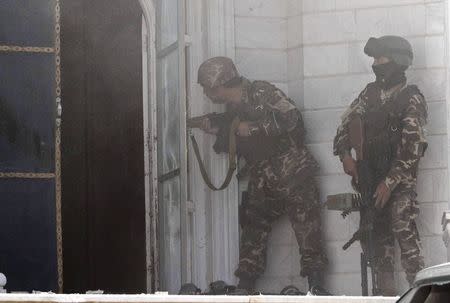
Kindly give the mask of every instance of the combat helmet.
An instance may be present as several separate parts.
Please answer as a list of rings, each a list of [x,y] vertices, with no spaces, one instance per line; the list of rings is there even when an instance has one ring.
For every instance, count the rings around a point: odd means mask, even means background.
[[[407,67],[411,66],[413,59],[413,50],[411,45],[409,41],[399,36],[383,36],[379,38],[373,37],[369,39],[365,46],[364,51],[368,56],[376,58],[383,56],[390,59],[399,65]]]
[[[198,83],[202,85],[203,87],[212,88],[220,86],[240,76],[233,62],[230,58],[226,57],[213,57],[203,62],[199,68],[198,73]]]

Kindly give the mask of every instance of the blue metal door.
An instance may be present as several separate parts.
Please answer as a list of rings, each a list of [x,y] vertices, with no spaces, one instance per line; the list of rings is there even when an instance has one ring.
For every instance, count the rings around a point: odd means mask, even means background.
[[[2,0],[0,4],[0,271],[8,277],[7,290],[12,291],[57,291],[62,289],[62,264],[60,198],[60,118],[60,77],[59,0]]]

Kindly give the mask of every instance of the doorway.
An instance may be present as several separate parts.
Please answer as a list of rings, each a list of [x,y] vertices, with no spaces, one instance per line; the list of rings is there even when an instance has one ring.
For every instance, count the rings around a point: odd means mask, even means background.
[[[87,290],[101,289],[108,293],[146,293],[146,261],[145,200],[142,71],[142,10],[138,1],[118,0],[66,0],[62,5],[62,103],[62,200],[64,267],[64,292],[83,292]]]

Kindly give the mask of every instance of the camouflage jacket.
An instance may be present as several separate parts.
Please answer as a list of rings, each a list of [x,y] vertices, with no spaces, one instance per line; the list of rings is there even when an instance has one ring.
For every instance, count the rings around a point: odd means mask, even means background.
[[[411,90],[417,92],[407,95],[408,101],[401,113],[401,139],[393,160],[384,181],[388,188],[392,191],[400,184],[407,188],[414,188],[416,184],[416,179],[419,161],[426,146],[426,141],[424,132],[424,128],[427,118],[427,107],[426,102],[422,94],[417,90]],[[338,128],[336,137],[334,139],[334,155],[339,156],[341,160],[347,154],[349,154],[351,149],[349,140],[348,125],[352,118],[356,116],[363,116],[368,110],[368,104],[373,101],[382,103],[380,109],[387,108],[388,102],[399,102],[395,99],[402,91],[408,87],[405,83],[397,86],[388,91],[384,91],[378,88],[375,83],[370,83],[353,102],[348,110],[343,114],[341,123]],[[370,100],[370,98],[377,98],[377,100]]]
[[[303,144],[304,134],[304,129],[302,117],[294,102],[290,99],[278,88],[266,81],[257,81],[251,82],[244,78],[243,81],[243,87],[242,102],[238,109],[239,115],[242,121],[246,121],[250,122],[250,130],[251,136],[259,135],[270,136],[283,136],[291,132],[296,131],[296,143]]]
[[[315,174],[318,169],[318,164],[307,149],[304,142],[305,131],[302,117],[294,102],[290,99],[279,89],[273,85],[265,81],[257,81],[251,82],[244,78],[242,99],[237,111],[241,121],[245,121],[250,123],[250,138],[265,138],[267,143],[257,144],[259,148],[270,149],[273,142],[275,142],[277,152],[269,159],[263,161],[257,160],[258,166],[271,165],[282,167],[283,165],[287,165],[291,168],[282,171],[296,171],[296,175],[304,177]]]

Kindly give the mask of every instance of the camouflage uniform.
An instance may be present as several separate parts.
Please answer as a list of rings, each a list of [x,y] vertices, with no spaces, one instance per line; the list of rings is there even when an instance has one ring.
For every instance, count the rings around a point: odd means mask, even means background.
[[[317,185],[313,176],[318,169],[317,163],[304,145],[304,137],[305,133],[301,114],[292,101],[279,89],[265,81],[252,82],[240,76],[232,60],[226,57],[214,57],[203,62],[198,71],[198,81],[206,91],[238,81],[242,91],[242,98],[238,108],[230,106],[229,110],[234,111],[242,121],[249,123],[250,137],[237,137],[237,154],[245,144],[258,147],[250,152],[240,153],[250,167],[247,204],[241,217],[245,218],[242,231],[239,264],[235,273],[240,279],[240,286],[250,290],[254,287],[254,280],[265,272],[267,240],[273,222],[284,214],[288,214],[298,242],[301,258],[301,276],[308,276],[309,285],[318,286],[321,272],[327,263],[323,248],[321,229],[320,208]],[[223,103],[221,99],[210,98],[213,103]]]
[[[250,122],[250,136],[262,135],[272,137],[278,137],[278,151],[268,159],[255,161],[251,159],[246,159],[251,165],[248,189],[249,199],[245,212],[246,223],[243,227],[241,239],[240,260],[235,275],[244,279],[254,279],[263,274],[265,267],[266,259],[267,239],[270,232],[272,223],[282,215],[287,213],[296,236],[301,257],[301,276],[308,276],[313,272],[321,271],[327,263],[322,243],[319,195],[318,189],[313,175],[318,169],[317,163],[304,145],[304,129],[301,115],[292,100],[288,99],[282,91],[265,81],[257,81],[253,83],[244,78],[242,82],[243,90],[242,101],[238,109],[238,114],[241,120]]]
[[[392,194],[386,206],[381,212],[375,222],[374,227],[375,255],[377,259],[375,266],[382,282],[386,276],[391,277],[385,281],[393,280],[394,262],[394,236],[397,240],[401,250],[401,259],[402,265],[406,272],[407,279],[411,284],[416,273],[424,267],[424,262],[421,252],[420,240],[415,221],[419,211],[417,201],[416,189],[418,165],[426,147],[426,143],[423,126],[425,125],[427,116],[427,107],[424,97],[415,86],[407,86],[405,82],[386,91],[374,83],[370,83],[361,93],[343,116],[334,141],[334,154],[340,156],[341,160],[346,155],[350,153],[349,131],[348,126],[352,118],[360,115],[364,121],[368,114],[387,112],[391,112],[395,103],[404,101],[400,111],[396,114],[400,119],[401,127],[399,128],[401,140],[395,148],[395,155],[387,171],[380,179],[390,190]],[[394,285],[388,285],[384,282],[385,292],[392,293]],[[365,243],[361,243],[364,249]],[[403,93],[403,97],[399,97]]]

